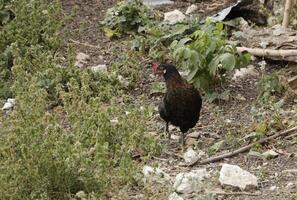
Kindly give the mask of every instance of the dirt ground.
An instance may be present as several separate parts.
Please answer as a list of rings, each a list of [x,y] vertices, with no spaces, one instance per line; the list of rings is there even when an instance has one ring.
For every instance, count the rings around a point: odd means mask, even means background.
[[[227,87],[231,92],[231,98],[227,101],[223,101],[211,104],[204,101],[201,119],[192,132],[199,132],[199,136],[195,138],[187,138],[187,146],[193,145],[207,153],[209,147],[214,143],[226,138],[227,134],[235,138],[243,138],[245,134],[249,134],[255,128],[256,122],[251,113],[251,108],[255,105],[255,101],[257,97],[257,86],[258,78],[249,77],[236,83],[229,80]],[[275,148],[281,152],[277,158],[269,160],[264,160],[257,157],[249,156],[245,153],[239,155],[222,161],[204,166],[211,171],[218,171],[223,163],[235,164],[256,175],[259,179],[259,189],[260,193],[258,196],[238,195],[222,195],[217,197],[217,199],[259,200],[264,199],[296,199],[297,191],[297,187],[294,191],[286,189],[288,183],[297,181],[296,174],[284,174],[283,171],[287,169],[296,169],[296,158],[290,157],[291,153],[297,153],[297,146],[292,145],[290,140],[276,140],[266,144],[261,149],[266,150]],[[120,45],[120,41],[110,41],[100,29],[100,22],[104,17],[106,10],[114,5],[117,0],[62,0],[63,9],[67,15],[74,12],[74,18],[64,28],[64,32],[65,44],[72,45],[76,53],[81,52],[90,55],[89,66],[101,64],[108,64],[113,60],[112,48]],[[158,163],[162,169],[166,169],[166,172],[174,176],[178,171],[182,171],[199,168],[197,165],[189,169],[184,167],[179,166],[181,159],[173,155],[181,153],[179,144],[177,140],[168,141],[164,139],[159,140],[165,143],[168,151],[172,153],[171,155],[165,154],[159,159],[151,160],[152,163]],[[134,91],[130,94],[143,94],[147,97],[143,104],[150,104],[156,106],[160,100],[161,96],[149,96],[147,89],[154,80],[149,69],[146,69],[144,81],[136,88],[137,92]],[[234,1],[222,1],[210,0],[197,4],[202,15],[213,14]],[[156,133],[156,137],[161,137],[163,123],[157,114],[150,128],[151,132]],[[176,1],[173,5],[160,7],[160,10],[165,11],[179,8],[183,12],[192,3],[180,1]],[[210,190],[221,189],[220,185],[215,181],[210,183]],[[278,63],[268,63],[270,69],[275,70],[280,64]],[[171,128],[174,135],[178,136],[179,132],[176,128]],[[224,150],[239,148],[235,145]],[[279,188],[275,190],[271,190],[272,185]],[[201,191],[197,196],[204,194]],[[256,60],[256,65],[261,60]],[[226,191],[232,191],[227,188]],[[240,95],[241,98],[236,98]]]

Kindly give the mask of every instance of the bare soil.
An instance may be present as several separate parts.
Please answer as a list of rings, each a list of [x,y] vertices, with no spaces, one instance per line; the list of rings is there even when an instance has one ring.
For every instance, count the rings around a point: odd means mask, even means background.
[[[237,141],[254,130],[257,123],[251,113],[251,109],[255,104],[257,97],[257,84],[259,77],[249,77],[238,82],[228,81],[225,87],[230,90],[231,98],[227,101],[223,101],[209,104],[204,100],[203,107],[200,121],[197,125],[191,132],[199,132],[199,138],[187,138],[187,145],[200,149],[207,153],[210,146],[216,142],[226,139]],[[219,195],[217,199],[259,200],[266,199],[296,199],[297,189],[293,190],[286,189],[286,185],[290,182],[297,182],[296,174],[283,174],[284,169],[297,169],[296,158],[289,155],[297,152],[297,145],[291,144],[292,140],[277,139],[269,144],[262,145],[261,150],[276,149],[282,152],[277,158],[269,160],[264,160],[257,157],[249,156],[245,153],[219,162],[203,166],[214,172],[214,176],[217,177],[222,163],[236,164],[254,174],[259,178],[259,196],[232,195]],[[112,47],[121,46],[120,42],[116,40],[110,41],[100,29],[100,22],[104,17],[106,10],[114,5],[117,0],[62,0],[63,9],[68,16],[71,12],[75,12],[74,18],[65,26],[63,35],[65,46],[61,51],[64,52],[69,45],[73,46],[75,53],[82,52],[90,55],[89,66],[101,64],[109,64],[113,58]],[[180,158],[175,156],[177,154],[181,155],[180,143],[176,140],[167,141],[163,136],[162,131],[163,123],[156,112],[154,120],[150,123],[149,130],[158,137],[170,154],[162,154],[159,159],[152,159],[150,163],[157,163],[170,174],[174,177],[177,173],[201,167],[202,166],[195,166],[191,168],[187,168],[179,166]],[[150,105],[157,106],[162,96],[150,96],[148,92],[152,82],[156,81],[154,77],[149,75],[153,72],[145,68],[145,73],[143,73],[143,79],[131,94],[135,96],[139,104]],[[229,0],[221,1],[211,0],[197,3],[201,15],[211,15],[235,1]],[[159,9],[163,11],[178,9],[184,12],[191,3],[180,1],[176,1],[173,5],[167,6],[163,6]],[[248,140],[238,144],[230,142],[227,146],[224,151],[233,150],[244,144],[248,144]],[[222,189],[217,180],[218,179],[209,182],[210,190]],[[268,64],[268,68],[273,70],[277,69],[278,64]],[[172,133],[179,137],[179,130],[172,128]],[[142,95],[146,97],[142,103],[137,96]],[[193,199],[202,195],[206,191],[194,195]],[[165,198],[157,195],[152,199],[163,199]],[[277,186],[276,190],[272,191],[269,189],[273,186]],[[238,95],[245,98],[238,99]],[[231,192],[228,188],[224,191]],[[191,199],[189,196],[184,198]],[[224,153],[222,151],[217,154]]]

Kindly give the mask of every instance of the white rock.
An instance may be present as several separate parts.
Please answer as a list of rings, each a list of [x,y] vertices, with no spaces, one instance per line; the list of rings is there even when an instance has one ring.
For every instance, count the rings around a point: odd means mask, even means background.
[[[193,138],[199,138],[201,134],[201,132],[195,131],[190,133],[186,136],[188,137]]]
[[[120,83],[124,85],[126,87],[128,87],[130,84],[130,82],[122,76],[120,75],[118,75],[117,79],[118,79]]]
[[[171,194],[170,195],[168,199],[169,200],[185,200],[175,192]]]
[[[295,183],[289,182],[286,187],[286,188],[291,189],[295,189],[297,187],[297,183]]]
[[[232,121],[231,119],[225,119],[225,122],[229,124],[233,122]]]
[[[87,194],[83,191],[78,191],[80,192],[77,192],[75,196],[81,199],[86,199],[87,198]]]
[[[84,53],[80,52],[79,52],[76,57],[75,66],[76,66],[80,68],[84,66],[90,58],[90,56]]]
[[[188,15],[194,12],[198,9],[198,6],[194,4],[192,4],[192,5],[188,7],[186,11],[186,15]]]
[[[79,61],[85,61],[90,59],[90,56],[82,52],[79,52],[76,57],[76,60]]]
[[[235,73],[232,78],[232,80],[236,80],[245,78],[247,76],[251,76],[255,77],[258,76],[259,73],[258,72],[253,65],[249,65],[248,67],[247,65],[247,68],[236,69],[235,72]]]
[[[266,49],[269,44],[268,42],[264,41],[263,41],[259,43],[260,46],[265,49],[265,47]]]
[[[4,104],[2,108],[2,110],[9,110],[13,108],[15,104],[15,99],[11,98],[8,98],[6,102]]]
[[[143,182],[144,180],[145,184],[147,182],[151,182],[151,181],[155,182],[159,182],[170,181],[171,180],[170,175],[169,175],[162,170],[163,169],[158,168],[154,168],[146,165],[147,166],[144,166],[142,171],[144,176]]]
[[[142,2],[146,5],[151,6],[157,6],[165,4],[171,4],[175,2],[168,0],[145,0]]]
[[[269,150],[261,154],[267,159],[274,158],[278,156],[279,154],[273,150]]]
[[[119,121],[116,117],[115,119],[111,119],[110,121],[112,124],[116,124],[120,122]]]
[[[265,60],[263,60],[258,63],[260,66],[260,68],[263,72],[265,69],[267,64]]]
[[[189,149],[184,153],[183,157],[186,163],[191,163],[197,160],[198,158],[198,153],[191,148],[187,148]]]
[[[246,99],[243,95],[239,94],[236,95],[236,99],[237,99],[241,101],[246,101]]]
[[[180,173],[176,176],[174,186],[175,191],[179,193],[191,193],[195,191],[196,192],[200,191],[202,187],[202,181],[210,176],[206,169],[198,169],[196,170],[192,170],[191,172],[185,173]]]
[[[176,9],[176,10],[165,13],[164,14],[164,22],[166,22],[170,24],[175,24],[179,22],[182,22],[186,17],[182,12]]]
[[[107,72],[107,65],[103,64],[100,64],[96,66],[92,66],[91,69],[92,71],[96,73],[97,72]]]
[[[245,190],[249,188],[250,187],[258,187],[258,182],[257,177],[252,174],[249,172],[242,169],[238,166],[237,165],[223,164],[222,168],[221,168],[219,180],[222,186],[223,185],[228,185],[239,188],[242,190]]]
[[[272,186],[268,189],[271,191],[276,191],[278,189],[277,186]]]

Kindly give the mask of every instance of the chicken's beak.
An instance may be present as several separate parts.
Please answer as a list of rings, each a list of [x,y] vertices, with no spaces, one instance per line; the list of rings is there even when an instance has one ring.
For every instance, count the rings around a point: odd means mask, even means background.
[[[154,63],[153,62],[152,67],[155,73],[156,72],[157,72],[158,67],[159,69],[159,64],[158,63]]]

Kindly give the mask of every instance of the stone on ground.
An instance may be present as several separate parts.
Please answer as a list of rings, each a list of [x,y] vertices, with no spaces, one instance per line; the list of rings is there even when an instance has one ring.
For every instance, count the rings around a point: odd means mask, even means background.
[[[238,166],[237,165],[223,164],[223,165],[220,172],[219,180],[222,186],[223,185],[227,185],[242,189],[243,190],[247,190],[249,189],[258,187],[258,180],[256,176],[247,171],[242,169]]]
[[[180,11],[176,9],[176,10],[164,13],[164,22],[166,22],[170,24],[175,24],[179,22],[183,22],[181,21],[185,20],[186,16]]]
[[[203,185],[202,181],[209,177],[210,175],[207,171],[207,170],[203,168],[204,169],[199,169],[193,170],[189,172],[185,173],[180,173],[176,176],[174,186],[175,191],[179,193],[187,193],[198,192],[202,190],[203,186]]]

